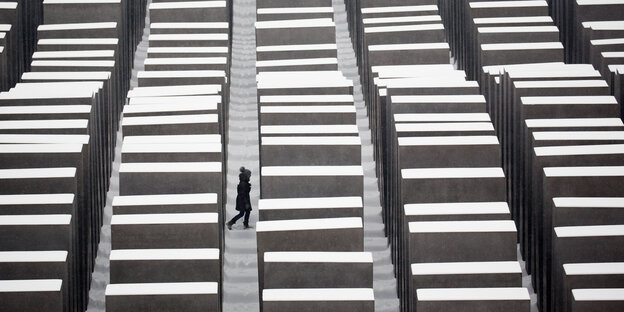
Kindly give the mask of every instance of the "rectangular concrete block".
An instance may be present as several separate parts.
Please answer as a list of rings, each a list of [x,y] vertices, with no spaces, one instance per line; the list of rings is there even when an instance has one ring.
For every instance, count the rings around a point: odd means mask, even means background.
[[[222,139],[221,135],[217,134],[204,134],[202,135],[158,135],[136,136],[128,136],[123,139],[124,143],[135,144],[143,144],[166,143],[220,143]]]
[[[259,259],[262,259],[264,252],[273,251],[362,251],[363,245],[363,230],[361,218],[352,218],[298,219],[294,220],[262,221],[257,223]]]
[[[38,168],[16,169],[0,169],[0,194],[27,194],[32,193],[36,194],[43,193],[76,193],[76,168],[65,167],[59,168]]]
[[[511,220],[510,208],[506,202],[458,202],[454,203],[436,203],[414,204],[404,204],[405,218],[406,222],[421,221],[456,221],[499,220]]]
[[[48,215],[8,215],[0,216],[0,231],[2,234],[0,237],[0,248],[4,251],[52,250],[62,250],[71,251],[73,243],[72,216],[67,214]]]
[[[262,221],[300,219],[323,218],[354,217],[363,217],[363,205],[361,197],[317,197],[313,198],[288,198],[260,199],[258,203],[259,220]]]
[[[272,72],[277,71],[323,71],[338,70],[338,59],[330,57],[328,58],[314,58],[292,59],[286,59],[264,60],[256,62],[256,68],[258,72],[268,71]]]
[[[359,136],[359,132],[356,125],[340,125],[326,124],[324,125],[268,125],[260,126],[260,134],[264,137],[280,137],[303,136],[351,136],[349,137]]]
[[[421,289],[417,290],[418,301],[416,307],[418,311],[430,312],[437,311],[446,311],[450,312],[457,311],[464,311],[467,309],[473,309],[500,310],[518,312],[525,312],[530,311],[530,299],[529,294],[526,288],[506,287],[504,288],[460,288],[438,289]]]
[[[383,26],[371,25],[364,27],[364,37],[367,45],[394,44],[432,43],[438,42],[442,42],[445,40],[444,31],[444,26],[440,23],[428,23],[424,24],[417,24],[399,25]]]
[[[111,220],[112,234],[112,249],[150,249],[173,248],[215,248],[219,246],[219,229],[217,213],[179,213],[169,214],[134,214],[114,215]]]
[[[179,85],[191,85],[195,84],[199,85],[206,84],[224,84],[226,81],[226,74],[224,70],[186,70],[174,71],[159,70],[157,71],[140,71],[137,73],[138,83],[139,87],[154,86]]]
[[[189,49],[215,47],[213,48],[226,47],[226,49],[230,38],[227,33],[218,33],[186,34],[151,34],[148,38],[150,48],[184,48]],[[145,60],[151,59],[150,57]]]
[[[288,2],[290,7],[331,7],[332,2],[328,0],[293,0]],[[280,7],[284,4],[282,0],[260,0],[257,5],[258,8],[276,8]]]
[[[216,193],[199,193],[195,194],[174,194],[152,195],[116,196],[113,199],[113,214],[117,215],[124,214],[139,214],[144,213],[148,214],[155,213],[195,213],[218,212],[218,198]]]
[[[206,100],[204,103],[193,103],[193,98],[206,98],[201,96],[195,96],[191,97],[179,97],[182,99],[176,99],[166,100],[170,97],[156,98],[164,100],[161,104],[157,101],[138,101],[136,100],[151,99],[153,98],[136,98],[131,100],[129,105],[124,108],[123,117],[130,117],[162,116],[181,115],[196,115],[213,114],[218,113],[218,108],[220,104],[220,97],[216,95],[219,99]]]
[[[58,119],[88,119],[92,118],[92,111],[96,108],[92,105],[55,105],[45,106],[34,105],[30,106],[3,106],[0,110],[0,120],[35,120]]]
[[[325,43],[323,44],[305,44],[283,45],[258,45],[256,48],[257,61],[279,60],[294,59],[317,58],[337,58],[337,47],[336,43]]]
[[[518,261],[490,261],[488,262],[461,262],[431,263],[415,263],[411,265],[412,283],[413,289],[432,288],[460,288],[483,287],[518,287],[522,285],[522,270]]]
[[[156,309],[170,312],[183,310],[188,311],[220,311],[218,284],[217,282],[191,282],[187,283],[144,283],[122,284],[109,284],[106,289],[106,311],[127,311],[129,310],[147,312]]]
[[[227,63],[227,58],[223,57],[197,57],[193,58],[189,57],[175,57],[173,58],[147,58],[144,63],[146,71],[171,71],[194,70],[225,70]]]
[[[126,163],[159,162],[214,162],[223,160],[221,143],[193,144],[133,144],[129,143],[122,145],[122,162]]]
[[[414,307],[419,298],[417,296],[417,290],[422,289],[434,288],[441,289],[446,288],[501,287],[517,287],[522,286],[522,272],[520,265],[517,261],[492,261],[488,262],[458,262],[436,263],[419,263],[411,265],[410,296],[411,301],[410,306]]]
[[[218,114],[200,114],[196,115],[179,115],[129,117],[122,120],[122,125],[124,136],[157,135],[172,135],[195,134],[219,134],[219,124],[218,126],[219,118]]]
[[[552,218],[554,226],[595,225],[620,224],[624,221],[624,198],[616,197],[553,197],[553,203]]]
[[[61,282],[59,291],[63,299],[61,303],[68,306],[70,293],[69,287],[70,283],[74,283],[76,278],[73,274],[72,262],[68,251],[58,250],[51,250],[49,251],[6,251],[0,252],[0,275],[8,282],[13,280],[15,288],[19,288],[18,284],[19,280],[24,280],[24,282],[31,282],[28,286],[33,286],[37,284],[38,280],[51,279],[56,279]],[[4,303],[13,301],[17,302],[27,296],[17,292],[13,295],[22,298],[12,298],[9,300],[3,300],[3,308],[8,308]],[[54,311],[62,311],[58,309]],[[28,304],[23,305],[28,307]],[[69,275],[71,271],[72,276]]]
[[[394,95],[389,98],[392,104],[392,111],[394,114],[405,113],[427,113],[431,114],[436,113],[482,113],[486,108],[486,99],[481,95],[476,94],[474,95]]]
[[[444,137],[434,136],[412,137],[398,137],[399,159],[400,166],[406,168],[435,168],[446,167],[450,164],[459,167],[493,167],[501,164],[500,147],[499,142],[496,136],[452,136]],[[441,159],[437,156],[446,155]]]
[[[467,141],[472,136],[474,141],[476,136],[480,136],[482,145],[486,140],[485,136],[491,137],[495,135],[494,125],[490,122],[458,122],[456,123],[401,123],[395,124],[395,133],[399,138],[400,141],[421,140],[425,137],[434,137],[447,136],[444,140],[449,146],[451,141],[460,141],[465,138]],[[411,137],[424,137],[422,138],[409,138]],[[494,153],[491,157],[495,156],[498,153]],[[441,142],[441,145],[446,144]],[[457,144],[457,147],[462,144]]]
[[[449,221],[409,222],[409,251],[410,255],[409,259],[411,263],[436,262],[479,261],[512,261],[516,259],[516,228],[514,222],[510,220],[496,220],[492,221]]]
[[[220,22],[227,21],[229,16],[226,1],[190,1],[178,2],[174,1],[172,2],[157,2],[149,5],[150,15],[151,21],[155,23],[176,22]]]
[[[555,62],[563,60],[563,46],[558,42],[531,42],[529,43],[509,43],[487,44],[482,44],[481,49],[482,53],[481,57],[483,66],[496,65],[529,63],[542,62]]]
[[[578,289],[572,290],[573,299],[571,312],[587,311],[602,311],[606,312],[619,311],[624,307],[624,288],[611,288],[609,289]]]
[[[620,262],[608,262],[604,263],[570,263],[562,265],[564,274],[563,280],[564,286],[563,300],[564,304],[562,311],[571,311],[571,307],[573,298],[572,293],[572,289],[592,288],[603,289],[609,292],[608,288],[619,288],[623,287],[624,281],[624,263]]]
[[[395,124],[404,123],[432,123],[441,122],[445,123],[458,122],[491,122],[489,113],[395,113],[393,117]]]
[[[256,42],[258,46],[283,45],[306,44],[321,44],[336,43],[335,24],[331,18],[318,18],[316,19],[284,20],[276,21],[262,21],[256,22]]]
[[[367,252],[266,252],[264,259],[264,270],[263,283],[264,289],[297,288],[371,288],[373,284],[372,254]]]
[[[178,111],[188,111],[187,105],[191,107],[197,107],[201,106],[209,110],[216,110],[221,103],[222,97],[216,94],[221,88],[216,85],[211,85],[214,87],[210,87],[211,91],[205,90],[203,95],[199,93],[191,93],[188,95],[172,95],[167,92],[159,94],[150,95],[148,91],[140,96],[130,98],[129,103],[130,105],[124,108],[124,114],[128,112],[133,114],[138,113],[131,110],[134,109],[138,109],[142,106],[144,110],[152,109],[155,111],[164,111],[165,106],[173,111],[173,107],[178,107]],[[181,85],[181,88],[191,91],[189,86],[185,87]],[[156,90],[159,88],[157,87],[151,90]]]
[[[387,95],[391,97],[398,95],[441,95],[445,96],[452,95],[460,96],[471,95],[479,95],[479,84],[475,81],[468,81],[463,78],[451,80],[447,79],[430,79],[421,78],[411,79],[391,79],[386,82]],[[482,98],[476,97],[465,97],[465,99],[472,99],[472,101],[476,101],[483,102]]]
[[[68,275],[70,259],[68,259],[68,251],[55,250],[57,251],[6,251],[0,252],[0,274],[7,280],[19,280],[56,279],[62,280],[61,291],[65,297],[69,294],[67,288],[69,275]]]
[[[257,88],[259,98],[266,95],[329,95],[344,94],[353,95],[353,82],[345,77],[340,71],[303,71],[281,72],[260,72],[257,76]]]
[[[87,59],[92,61],[99,60],[115,60],[115,50],[86,50],[84,51],[45,51],[37,52],[33,53],[32,60],[74,60]]]
[[[363,188],[363,172],[361,166],[268,166],[261,169],[262,188],[261,193],[263,198],[285,198],[310,197],[362,196]]]
[[[317,106],[342,105],[354,105],[354,100],[353,95],[347,94],[332,94],[328,95],[284,95],[262,96],[258,99],[261,106]]]
[[[113,38],[118,36],[118,22],[105,22],[83,23],[68,23],[66,22],[59,24],[42,24],[37,27],[37,35],[39,39],[70,38],[92,38],[96,37],[103,38]]]
[[[149,47],[147,51],[148,58],[165,58],[188,57],[228,57],[228,50],[229,50],[227,46],[218,46],[200,47],[178,47],[180,46],[172,47],[171,46],[165,47]]]
[[[150,23],[150,34],[192,34],[215,33],[229,33],[229,22],[165,22],[163,23]]]
[[[303,136],[293,136],[291,137],[261,137],[261,157],[263,166],[292,166],[305,165],[312,166],[317,165],[321,166],[330,165],[361,165],[361,141],[359,137],[351,136],[327,136],[323,137]]]
[[[152,163],[125,163],[120,166],[120,195],[144,195],[169,194],[217,193],[220,200],[222,191],[222,166],[221,162],[156,162]],[[146,181],[152,181],[147,184]]]
[[[382,14],[366,14],[367,18],[363,16],[361,24],[366,27],[374,26],[396,26],[412,24],[417,25],[433,23],[442,21],[441,17],[434,10],[429,12],[420,12],[423,14],[416,14],[415,12],[409,15],[401,16],[391,16],[383,17]],[[405,10],[409,10],[410,6],[405,6]]]
[[[290,312],[301,311],[309,312],[314,311],[374,311],[374,296],[372,288],[321,288],[309,289],[306,288],[302,289],[267,289],[263,290],[262,299],[263,311],[269,312],[286,311]]]
[[[435,168],[413,169],[401,169],[402,180],[401,185],[402,202],[406,204],[417,203],[452,202],[479,201],[506,201],[504,182],[505,184],[505,179],[501,168],[491,167],[485,167],[481,168]]]
[[[260,121],[261,125],[302,125],[335,124],[356,124],[356,110],[354,105],[323,105],[321,106],[260,106]]]
[[[34,280],[0,280],[0,298],[3,308],[9,311],[62,311],[64,306],[63,303],[63,296],[61,291],[62,283],[62,279],[38,279]]]
[[[450,49],[448,43],[444,42],[439,42],[435,43],[421,43],[399,44],[390,44],[368,45],[369,59],[370,65],[392,65],[421,64],[443,64],[448,62],[448,56]],[[410,60],[409,63],[405,60]]]
[[[182,248],[178,249],[131,249],[111,250],[110,261],[110,284],[133,283],[148,283],[216,281],[220,280],[220,253],[218,248]]]
[[[74,207],[76,204],[74,194],[66,193],[60,193],[58,194],[34,194],[12,195],[0,195],[0,215],[19,215],[23,214],[27,215],[42,214],[70,214],[74,211]]]
[[[130,99],[142,97],[151,97],[174,96],[184,96],[207,95],[216,95],[220,93],[222,89],[221,85],[207,84],[209,85],[188,85],[168,86],[146,87],[136,87],[129,91],[127,97]]]
[[[284,20],[293,19],[329,18],[333,19],[333,13],[334,15],[333,7],[329,6],[323,7],[304,7],[290,6],[288,7],[262,7],[257,9],[256,14],[258,21]]]

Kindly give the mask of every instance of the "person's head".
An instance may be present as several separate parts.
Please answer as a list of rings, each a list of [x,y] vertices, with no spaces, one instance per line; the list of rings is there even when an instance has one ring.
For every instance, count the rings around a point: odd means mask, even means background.
[[[240,171],[239,178],[242,181],[249,181],[251,176],[251,171],[243,166],[238,170]]]

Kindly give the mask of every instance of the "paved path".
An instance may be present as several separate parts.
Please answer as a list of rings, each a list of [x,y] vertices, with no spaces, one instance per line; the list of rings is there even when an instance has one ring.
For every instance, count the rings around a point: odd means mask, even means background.
[[[253,228],[244,230],[242,220],[238,221],[231,231],[225,230],[225,241],[223,279],[223,312],[243,311],[248,312],[259,311],[258,269],[255,224],[258,219],[257,207],[259,196],[259,157],[257,97],[255,60],[256,56],[255,29],[254,25],[256,18],[256,0],[233,0],[233,31],[229,118],[229,142],[227,148],[228,156],[226,222],[238,213],[235,209],[239,168],[244,166],[252,171],[251,183],[252,187],[250,195],[253,209],[250,222]]]
[[[394,268],[391,261],[390,250],[387,239],[384,233],[384,225],[382,220],[380,198],[375,170],[375,162],[373,158],[373,146],[371,142],[371,134],[360,82],[356,60],[348,30],[344,0],[333,0],[333,4],[336,24],[339,68],[345,76],[354,81],[354,95],[357,114],[357,124],[362,142],[362,164],[364,171],[364,250],[372,252],[374,261],[373,266],[374,277],[373,281],[376,312],[387,311],[399,311],[399,301],[397,295],[397,282],[393,272]]]
[[[96,259],[89,295],[89,300],[87,308],[87,312],[105,312],[105,290],[110,281],[110,266],[111,238],[112,201],[114,197],[119,195],[119,169],[121,160],[122,133],[120,128],[117,134],[115,153],[109,189],[107,193],[106,202],[103,214],[103,225],[101,229],[100,239]],[[130,89],[138,86],[138,80],[137,75],[138,71],[144,70],[144,62],[147,56],[147,49],[149,44],[148,39],[150,32],[150,27],[149,10],[146,15],[145,27],[141,41],[137,47],[132,73]],[[148,6],[151,1],[148,1]]]

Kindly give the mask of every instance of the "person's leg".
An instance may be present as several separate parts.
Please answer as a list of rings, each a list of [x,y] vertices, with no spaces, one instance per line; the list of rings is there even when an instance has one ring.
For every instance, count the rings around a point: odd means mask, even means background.
[[[251,210],[247,210],[245,211],[244,226],[247,227],[249,226],[249,219]]]
[[[239,214],[232,218],[230,222],[227,223],[231,224],[235,224],[239,218],[240,219],[245,213],[245,211],[243,210],[239,212]]]

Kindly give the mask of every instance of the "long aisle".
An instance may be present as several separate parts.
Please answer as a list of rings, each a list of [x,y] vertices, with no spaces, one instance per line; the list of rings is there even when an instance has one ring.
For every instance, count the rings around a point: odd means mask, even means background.
[[[257,248],[256,239],[255,224],[258,220],[259,178],[259,157],[257,97],[255,59],[255,34],[256,0],[233,0],[233,13],[232,58],[229,115],[229,140],[227,150],[228,156],[226,221],[230,220],[236,213],[235,207],[236,201],[239,167],[244,166],[252,171],[251,183],[252,187],[250,195],[253,209],[250,220],[251,229],[243,229],[242,219],[235,224],[232,230],[225,230],[225,245],[223,266],[223,312],[240,311],[252,312],[259,311]]]
[[[107,193],[106,204],[104,208],[102,225],[96,260],[89,293],[89,300],[87,308],[87,312],[102,312],[106,311],[105,302],[105,290],[110,281],[111,228],[112,206],[113,198],[119,195],[119,170],[121,163],[122,132],[121,127],[117,133],[117,143],[114,154],[115,156],[110,180],[111,180],[109,189]],[[130,84],[130,88],[134,88],[138,86],[138,81],[137,72],[144,70],[144,62],[147,56],[148,40],[150,32],[150,18],[148,9],[146,15],[145,22],[145,26],[141,40],[137,47],[134,59],[134,64]],[[153,1],[149,0],[147,6],[152,2]]]
[[[371,140],[371,135],[356,61],[349,35],[344,0],[333,0],[333,4],[336,27],[336,39],[338,50],[338,62],[339,70],[354,83],[354,100],[357,113],[357,124],[362,144],[362,165],[364,172],[364,251],[373,253],[373,284],[375,300],[375,312],[390,311],[399,311],[400,305],[397,295],[397,282],[394,276],[394,268],[391,260],[390,249],[387,238],[384,233],[384,225],[382,220],[380,198],[373,156],[373,146]]]

